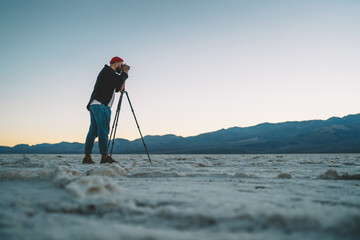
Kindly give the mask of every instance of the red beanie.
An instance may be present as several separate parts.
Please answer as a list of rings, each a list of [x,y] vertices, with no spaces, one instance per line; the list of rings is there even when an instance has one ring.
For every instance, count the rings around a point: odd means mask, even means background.
[[[116,56],[117,57],[113,57],[110,61],[110,64],[112,64],[116,62],[123,62],[123,58],[122,60],[121,58]]]

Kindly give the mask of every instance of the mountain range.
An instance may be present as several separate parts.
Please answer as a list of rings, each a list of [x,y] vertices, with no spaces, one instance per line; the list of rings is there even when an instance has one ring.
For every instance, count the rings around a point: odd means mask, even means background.
[[[234,127],[189,137],[183,137],[170,134],[159,136],[145,136],[144,139],[150,154],[245,154],[288,153],[360,153],[360,114],[356,114],[346,116],[342,118],[335,117],[325,120],[295,121],[279,123],[264,123],[250,127]],[[62,142],[55,144],[41,144],[30,146],[26,144],[22,144],[11,147],[0,146],[0,153],[18,153],[25,154],[29,153],[44,154],[69,154],[84,153],[84,143],[76,143]],[[121,139],[115,139],[114,148],[113,153],[134,154],[143,154],[145,151],[141,138],[132,141]],[[97,142],[94,146],[94,153],[98,153]]]

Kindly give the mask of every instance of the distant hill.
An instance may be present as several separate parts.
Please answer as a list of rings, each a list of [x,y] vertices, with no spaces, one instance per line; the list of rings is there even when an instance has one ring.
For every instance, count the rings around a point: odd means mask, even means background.
[[[346,116],[342,118],[334,117],[327,120],[316,120],[296,122],[272,123],[265,123],[250,127],[243,128],[239,127],[235,127],[202,134],[190,137],[182,137],[173,135],[153,136],[145,136],[144,139],[150,154],[225,154],[248,153],[360,153],[360,114]],[[13,147],[6,147],[0,146],[0,153],[40,153],[50,154],[83,153],[84,144],[80,143],[74,143],[62,142],[55,144],[40,144],[31,146],[24,144],[17,145]],[[123,139],[115,139],[114,153],[145,153],[141,139],[130,141]],[[98,153],[98,145],[94,144],[94,153]]]

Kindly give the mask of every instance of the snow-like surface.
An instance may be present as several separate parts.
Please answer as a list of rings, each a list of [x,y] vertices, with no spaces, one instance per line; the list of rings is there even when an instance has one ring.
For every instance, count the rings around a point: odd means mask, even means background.
[[[360,161],[360,154],[337,154],[307,155],[152,155],[153,165],[149,164],[145,155],[114,155],[121,163],[100,165],[99,156],[92,156],[97,163],[93,165],[81,165],[83,155],[0,155],[0,239],[167,239],[300,239],[359,239],[360,233]],[[348,180],[343,180],[342,176],[347,176]]]

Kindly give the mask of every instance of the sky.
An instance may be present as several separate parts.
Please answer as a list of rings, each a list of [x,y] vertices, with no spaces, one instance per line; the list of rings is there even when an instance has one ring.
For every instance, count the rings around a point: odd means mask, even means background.
[[[90,115],[86,108],[98,74],[113,56],[120,56],[131,67],[126,87],[143,135],[156,135],[173,134],[185,137],[236,126],[246,127],[265,122],[299,121],[343,116],[359,113],[360,65],[360,0],[304,0],[300,1],[284,0],[143,0],[111,1],[49,0],[15,1],[5,0],[0,2],[0,145],[9,146],[20,144],[58,143],[63,141],[84,143],[90,123]],[[116,137],[132,140],[140,137],[127,100],[123,100]],[[118,94],[112,108],[112,123],[118,101]]]

